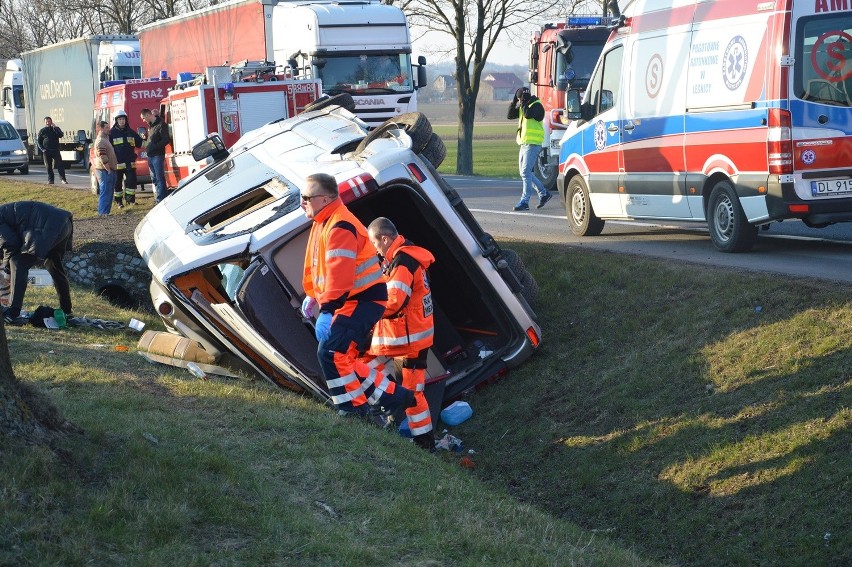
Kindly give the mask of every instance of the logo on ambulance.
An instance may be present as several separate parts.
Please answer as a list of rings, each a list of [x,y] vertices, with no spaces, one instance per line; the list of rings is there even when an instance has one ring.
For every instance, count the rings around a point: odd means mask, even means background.
[[[594,138],[595,146],[597,150],[603,150],[606,144],[606,130],[603,121],[598,121],[595,126],[594,131]]]
[[[729,43],[725,50],[723,58],[723,78],[727,88],[733,91],[740,87],[745,77],[748,66],[748,51],[746,42],[742,36],[735,36]]]
[[[803,163],[808,165],[813,164],[816,160],[816,153],[812,150],[806,150],[801,154],[801,159]]]

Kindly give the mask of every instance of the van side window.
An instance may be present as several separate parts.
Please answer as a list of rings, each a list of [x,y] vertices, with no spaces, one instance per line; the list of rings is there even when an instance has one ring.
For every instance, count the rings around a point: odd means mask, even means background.
[[[590,80],[588,87],[589,91],[586,99],[591,117],[596,116],[616,106],[622,69],[623,47],[619,46],[604,55],[604,60]]]

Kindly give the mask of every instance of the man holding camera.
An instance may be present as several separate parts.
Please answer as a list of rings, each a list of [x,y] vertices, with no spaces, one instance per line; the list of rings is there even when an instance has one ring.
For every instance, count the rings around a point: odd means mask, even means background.
[[[552,194],[546,190],[542,183],[533,173],[533,168],[540,153],[544,137],[544,129],[542,123],[544,116],[544,107],[538,98],[530,93],[529,89],[523,87],[517,90],[510,105],[507,119],[518,119],[518,126],[516,140],[520,147],[519,156],[519,170],[522,182],[522,193],[520,201],[512,208],[516,211],[524,211],[528,210],[533,187],[538,195],[539,201],[536,208],[541,208],[552,198]]]

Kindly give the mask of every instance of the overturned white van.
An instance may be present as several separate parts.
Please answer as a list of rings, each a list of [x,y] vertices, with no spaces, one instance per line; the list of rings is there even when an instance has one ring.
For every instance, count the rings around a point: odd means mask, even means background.
[[[300,207],[300,192],[308,175],[321,172],[335,176],[342,200],[366,224],[380,215],[390,218],[405,237],[433,252],[436,262],[429,270],[435,313],[435,341],[428,358],[426,395],[433,412],[452,399],[500,375],[529,358],[540,343],[541,331],[529,302],[538,288],[514,252],[502,249],[477,223],[459,196],[433,168],[445,156],[445,148],[422,113],[405,115],[371,131],[350,111],[330,103],[345,94],[315,103],[311,111],[266,125],[246,135],[228,151],[214,136],[207,143],[213,162],[183,183],[180,189],[153,208],[135,230],[135,243],[153,275],[151,290],[154,305],[172,336],[146,338],[139,346],[152,360],[222,374],[248,368],[282,387],[308,392],[327,402],[329,396],[318,365],[313,322],[301,316],[303,263],[311,222]]]
[[[558,187],[565,199],[567,219],[576,235],[598,235],[607,219],[663,219],[707,222],[714,246],[726,253],[751,249],[760,225],[795,217],[813,228],[852,220],[852,13],[849,0],[773,0],[749,3],[738,0],[639,0],[627,3],[598,62],[583,99],[575,89],[566,95],[567,116],[575,120],[562,138]]]

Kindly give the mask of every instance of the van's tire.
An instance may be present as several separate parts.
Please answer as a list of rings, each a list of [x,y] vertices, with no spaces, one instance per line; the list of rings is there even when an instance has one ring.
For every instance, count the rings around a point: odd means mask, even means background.
[[[501,252],[501,258],[505,260],[509,269],[516,275],[521,285],[521,294],[530,306],[534,303],[538,295],[539,287],[535,279],[532,275],[526,268],[521,259],[515,251],[510,249],[503,249]]]
[[[441,138],[436,133],[432,133],[429,141],[421,153],[421,156],[425,159],[436,169],[442,164],[446,156],[446,147]]]
[[[19,169],[20,173],[23,175],[28,175],[29,173],[29,166],[28,164],[20,168]]]
[[[412,148],[415,153],[422,153],[430,142],[432,133],[432,126],[425,114],[418,112],[412,112],[399,115],[387,120],[368,134],[359,144],[355,151],[356,154],[361,152],[373,141],[383,137],[391,130],[398,129],[402,129],[408,134],[412,141]]]
[[[734,189],[728,180],[717,182],[710,194],[706,216],[712,242],[721,252],[741,252],[751,250],[757,238],[758,231],[756,226],[750,224],[747,219]]]
[[[566,210],[566,216],[572,232],[576,236],[595,236],[600,234],[604,227],[605,221],[596,216],[591,205],[588,189],[581,175],[575,175],[571,180],[566,190],[565,206]]]
[[[304,108],[303,112],[315,111],[335,106],[339,106],[350,112],[355,112],[355,101],[349,93],[339,93],[339,94],[332,96],[325,95],[311,103],[310,103]]]

